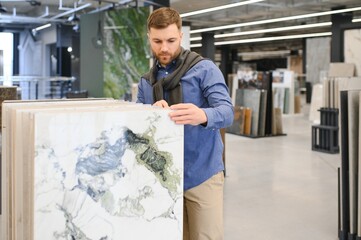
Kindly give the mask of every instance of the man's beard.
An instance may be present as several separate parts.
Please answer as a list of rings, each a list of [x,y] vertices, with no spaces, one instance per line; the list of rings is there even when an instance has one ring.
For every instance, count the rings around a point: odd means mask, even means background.
[[[181,49],[182,48],[178,48],[180,49],[173,54],[172,54],[168,52],[162,52],[158,54],[156,54],[153,50],[153,56],[155,56],[158,61],[161,65],[167,65],[173,61],[173,60],[177,58],[180,53]]]

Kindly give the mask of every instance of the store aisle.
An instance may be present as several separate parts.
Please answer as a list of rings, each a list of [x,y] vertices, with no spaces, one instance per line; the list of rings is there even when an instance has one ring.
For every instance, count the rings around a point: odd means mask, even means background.
[[[330,154],[318,152],[311,150],[311,124],[305,114],[283,116],[283,128],[287,136],[272,137],[253,139],[230,134],[226,134],[226,171],[224,205],[225,217],[225,240],[303,240],[307,239],[318,240],[338,240],[338,222],[337,169],[340,165],[340,154]]]

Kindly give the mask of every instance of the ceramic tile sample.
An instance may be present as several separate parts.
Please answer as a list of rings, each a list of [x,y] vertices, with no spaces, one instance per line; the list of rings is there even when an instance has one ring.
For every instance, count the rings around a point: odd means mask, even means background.
[[[252,116],[253,112],[252,114],[252,109],[247,107],[246,109],[245,107],[245,113],[244,130],[244,134],[247,135],[251,135],[251,126]]]
[[[261,90],[261,96],[259,114],[259,121],[258,132],[258,136],[265,136],[266,121],[266,117],[267,111],[266,113],[267,101],[267,91],[265,90]]]
[[[20,205],[13,204],[10,214],[19,213],[26,220],[16,221],[13,226],[16,239],[40,240],[45,239],[126,239],[182,239],[183,207],[183,126],[175,125],[169,118],[167,110],[137,105],[120,105],[98,108],[79,108],[75,112],[74,107],[57,109],[27,110],[19,113],[23,122],[29,119],[27,125],[33,127],[21,129],[22,133],[27,133],[25,139],[32,143],[25,146],[34,146],[33,154],[26,155],[29,149],[22,150],[25,155],[15,162],[25,163],[29,166],[12,165],[14,174],[24,171],[24,176],[13,184],[22,184],[12,194]],[[34,186],[31,194],[26,186]],[[29,198],[18,198],[21,196],[34,196]],[[22,123],[16,127],[23,127]]]
[[[361,76],[361,57],[359,53],[361,52],[361,29],[353,29],[351,30],[346,30],[344,33],[344,59],[345,63],[353,63],[355,66],[355,75],[352,76]]]
[[[106,46],[104,50],[104,96],[117,99],[126,97],[130,97],[131,93],[132,85],[140,80],[140,76],[149,70],[151,54],[148,42],[146,24],[150,11],[148,7],[136,7],[138,8],[118,9],[119,10],[106,11],[104,19],[104,34],[106,41]]]
[[[250,108],[252,110],[251,125],[251,135],[254,136],[258,136],[259,118],[261,102],[261,97],[262,91],[257,89],[237,89],[236,94],[236,105]]]
[[[235,106],[234,109],[234,119],[232,125],[226,128],[227,133],[239,134],[243,134],[244,130],[244,125],[245,111],[244,107],[240,106]]]
[[[275,112],[275,121],[276,131],[276,135],[278,135],[283,134],[282,121],[282,112],[280,108],[274,108]]]
[[[273,107],[276,108],[280,108],[282,113],[284,113],[285,105],[285,94],[286,88],[280,87],[274,87],[273,90]]]
[[[323,85],[321,84],[315,84],[312,89],[312,99],[309,114],[309,120],[315,123],[320,123],[320,114],[318,110],[319,109],[322,107],[323,101]]]

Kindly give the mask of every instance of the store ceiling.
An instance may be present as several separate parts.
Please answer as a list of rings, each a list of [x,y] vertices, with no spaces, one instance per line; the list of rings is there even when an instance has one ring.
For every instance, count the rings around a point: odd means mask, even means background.
[[[192,31],[216,26],[244,23],[248,23],[257,21],[282,18],[329,11],[333,9],[344,8],[353,8],[360,7],[360,9],[352,13],[343,13],[344,15],[353,14],[353,18],[361,18],[361,0],[304,0],[300,1],[296,0],[259,0],[258,2],[222,10],[187,17],[183,17],[183,21],[190,25]],[[106,0],[102,1],[84,0],[77,1],[73,0],[0,0],[1,6],[8,11],[0,13],[0,28],[14,31],[41,25],[47,22],[65,22],[75,11],[78,16],[95,11],[113,8],[125,8],[151,2],[145,0],[141,1],[123,0]],[[245,39],[252,39],[256,38],[290,36],[293,35],[330,32],[331,25],[321,27],[307,28],[293,30],[273,31],[269,29],[279,28],[329,22],[331,19],[331,15],[295,19],[270,23],[255,24],[214,31],[216,35],[227,33],[236,33],[267,29],[269,33],[254,33],[241,36],[225,37],[215,38],[215,42]],[[297,39],[268,41],[266,42],[252,42],[233,44],[228,45],[233,48],[237,48],[241,51],[265,51],[298,49],[302,48],[302,38]],[[182,14],[198,10],[245,1],[217,0],[170,0],[170,5]],[[200,37],[202,33],[192,33],[190,38]],[[199,41],[192,41],[191,44],[199,44]]]

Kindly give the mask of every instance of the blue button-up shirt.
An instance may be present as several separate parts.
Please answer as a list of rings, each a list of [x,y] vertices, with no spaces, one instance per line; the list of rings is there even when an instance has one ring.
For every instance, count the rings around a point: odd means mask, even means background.
[[[206,59],[200,61],[184,74],[180,81],[182,87],[183,103],[192,103],[205,111],[207,118],[207,126],[199,125],[195,126],[189,125],[184,125],[184,189],[185,191],[200,184],[224,169],[222,158],[223,150],[223,145],[219,129],[232,125],[233,119],[233,107],[224,78],[220,70],[212,61]],[[138,98],[137,102],[148,104],[153,104],[153,94],[152,87],[149,81],[141,78],[138,87]],[[175,60],[164,68],[158,65],[158,72],[157,79],[160,79],[173,71],[175,67]],[[168,95],[166,91],[164,95],[166,99]]]

